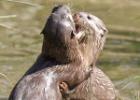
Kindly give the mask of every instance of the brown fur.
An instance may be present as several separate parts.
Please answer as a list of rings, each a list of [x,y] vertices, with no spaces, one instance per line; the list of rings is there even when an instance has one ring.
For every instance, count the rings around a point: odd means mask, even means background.
[[[13,90],[10,97],[9,96],[9,100],[18,100],[17,97],[18,99],[22,95],[25,100],[62,100],[62,95],[61,97],[60,88],[59,90],[60,83],[65,82],[71,88],[77,86],[72,93],[67,95],[69,97],[63,99],[78,100],[112,100],[115,98],[114,87],[112,83],[108,77],[99,69],[94,66],[89,78],[88,78],[89,74],[89,70],[87,70],[88,66],[91,64],[95,65],[96,61],[101,50],[104,44],[105,36],[101,39],[102,35],[98,33],[95,33],[89,36],[93,36],[95,38],[91,38],[92,42],[87,42],[88,44],[85,45],[86,42],[81,42],[83,41],[87,41],[86,37],[83,38],[77,41],[74,37],[74,41],[65,41],[65,43],[71,42],[73,49],[69,49],[60,43],[64,41],[56,41],[54,42],[51,35],[49,34],[55,33],[54,30],[50,30],[52,32],[47,32],[48,30],[46,30],[46,25],[42,33],[44,33],[45,31],[44,37],[42,53],[41,54],[38,58],[35,64],[27,71],[25,75],[17,84]],[[75,50],[75,43],[78,44],[78,48],[76,48],[77,51],[74,53],[71,51],[69,52],[73,53],[73,56],[67,55],[67,52],[64,51],[67,50]],[[53,49],[55,45],[50,43],[53,43],[51,42],[58,43],[56,48],[55,46],[55,49]],[[49,24],[48,29],[51,29],[51,27],[58,27],[56,26],[50,25]],[[66,33],[63,33],[62,30],[60,35],[64,37]],[[52,83],[51,83],[49,87],[48,85],[49,80],[50,78]],[[71,37],[71,36],[70,32],[66,37]],[[64,54],[57,53],[61,51],[62,50]],[[51,37],[46,37],[48,33]],[[48,51],[48,49],[51,49],[55,51]],[[43,93],[41,92],[45,90],[47,90]],[[93,48],[89,49],[89,48],[93,46]],[[81,59],[77,60],[77,57]],[[69,38],[65,39],[68,40]],[[74,56],[75,54],[76,53],[76,56]],[[83,80],[87,79],[86,81]],[[82,83],[79,85],[77,84]],[[92,31],[94,30],[89,30]],[[88,36],[90,35],[85,35]],[[63,48],[58,48],[61,47]],[[80,58],[83,57],[82,59]],[[70,67],[72,66],[73,68]]]
[[[79,85],[73,90],[68,90],[67,91],[68,87],[66,83],[63,83],[63,87],[65,85],[66,89],[61,91],[63,91],[64,100],[116,100],[116,94],[115,89],[113,84],[106,74],[101,70],[98,68],[94,66],[93,69],[92,74],[91,72],[90,78],[87,78],[89,79],[83,82]],[[71,92],[68,91],[73,91]]]
[[[67,84],[63,83],[60,85],[62,86],[61,89],[65,99],[68,100],[115,100],[116,96],[115,89],[113,84],[109,78],[101,70],[95,66],[96,62],[97,59],[100,53],[103,48],[105,41],[107,29],[106,28],[102,21],[98,18],[88,13],[84,12],[82,12],[75,14],[74,18],[77,25],[84,29],[86,33],[87,32],[86,30],[90,28],[90,31],[87,31],[92,33],[95,38],[93,52],[94,59],[93,64],[93,69],[89,79],[83,82],[73,90],[72,91],[74,92],[69,92],[69,89],[67,92],[68,87]],[[65,87],[67,88],[63,88],[63,86]]]
[[[86,49],[82,49],[84,45],[92,47],[92,46],[88,41],[84,41],[79,43],[79,40],[73,32],[75,31],[75,30],[72,25],[74,24],[72,20],[69,20],[69,16],[71,15],[67,6],[61,6],[56,9],[56,13],[53,9],[53,12],[49,18],[46,25],[44,30],[43,31],[44,37],[42,53],[39,58],[38,64],[42,62],[46,57],[46,60],[44,64],[40,66],[40,65],[35,64],[21,79],[16,85],[11,94],[9,98],[9,100],[24,100],[22,99],[29,100],[61,100],[62,98],[59,88],[59,84],[62,82],[65,82],[72,88],[76,86],[80,83],[82,82],[89,77],[90,73],[90,69],[89,65],[93,63],[87,60],[83,57],[85,52],[87,53]],[[59,12],[59,9],[64,11]],[[88,53],[92,54],[92,50],[91,52],[88,52]],[[40,57],[45,57],[41,59]]]

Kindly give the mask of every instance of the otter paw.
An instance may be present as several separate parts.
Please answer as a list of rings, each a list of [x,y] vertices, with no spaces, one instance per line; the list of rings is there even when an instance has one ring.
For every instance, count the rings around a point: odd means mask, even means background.
[[[60,91],[62,94],[64,93],[68,93],[66,92],[69,91],[69,88],[67,83],[65,82],[61,82],[59,85]]]

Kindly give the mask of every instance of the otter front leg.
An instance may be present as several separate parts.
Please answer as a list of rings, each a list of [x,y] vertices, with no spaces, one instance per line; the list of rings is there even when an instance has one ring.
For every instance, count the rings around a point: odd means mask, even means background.
[[[72,93],[73,95],[76,89],[69,89],[69,87],[67,83],[65,82],[61,82],[59,85],[60,91],[64,99],[65,100],[70,100],[70,96]]]
[[[86,80],[90,78],[92,72],[92,68],[89,68],[88,71],[83,70],[85,71],[80,71],[76,72],[80,74],[76,74],[76,76],[80,77],[80,80],[75,80],[75,83],[77,84],[73,85],[68,85],[70,84],[64,81],[60,82],[59,85],[60,91],[64,99],[65,100],[71,100],[70,97],[71,99],[76,92],[77,86],[78,86]],[[75,99],[78,100],[84,100],[80,98],[81,99]]]

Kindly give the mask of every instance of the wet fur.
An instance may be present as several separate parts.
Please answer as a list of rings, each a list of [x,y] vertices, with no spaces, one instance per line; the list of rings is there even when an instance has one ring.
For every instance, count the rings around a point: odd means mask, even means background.
[[[19,99],[15,99],[18,94],[24,94],[25,97],[27,97],[23,99],[28,100],[50,100],[50,99],[47,98],[52,98],[51,100],[63,100],[59,89],[59,82],[61,79],[60,80],[56,82],[57,79],[60,79],[57,77],[60,70],[60,72],[63,70],[61,65],[61,67],[57,64],[61,64],[62,64],[61,60],[61,58],[57,61],[53,58],[50,57],[46,52],[46,38],[44,38],[44,40],[42,52],[40,56],[38,58],[35,64],[28,70],[23,78],[17,84],[13,90],[9,99],[10,100],[17,100]],[[67,96],[70,96],[67,98],[63,98],[63,99],[78,100],[112,100],[115,98],[114,87],[112,83],[108,77],[98,68],[94,66],[94,67],[89,79],[85,81],[84,81],[79,85],[75,88],[75,92]],[[41,87],[46,87],[46,94],[44,91],[43,95],[37,91],[35,90],[45,89]],[[63,74],[60,75],[60,76],[64,74],[66,75],[65,77],[67,77],[68,76],[64,72]],[[66,60],[65,64],[66,63],[70,61],[71,60]],[[96,59],[98,58],[98,55],[95,55]],[[98,39],[98,43],[100,43],[100,39]],[[58,67],[59,71],[55,71]],[[63,65],[65,67],[67,67],[67,65]],[[49,67],[49,69],[46,69],[46,67]],[[72,77],[73,73],[70,73]],[[98,35],[99,37],[97,38],[100,38],[100,35]],[[100,54],[98,53],[93,53],[96,54]],[[59,61],[60,59],[60,63]],[[47,82],[46,80],[47,78]]]
[[[90,70],[89,65],[92,63],[85,60],[84,60],[82,51],[79,50],[83,47],[82,46],[81,44],[79,45],[78,41],[74,36],[71,40],[71,32],[73,28],[72,25],[67,26],[64,22],[72,23],[71,21],[64,17],[61,16],[65,15],[67,16],[67,11],[66,13],[64,8],[64,13],[60,12],[62,13],[57,12],[55,16],[55,14],[54,10],[47,22],[48,22],[44,30],[43,29],[44,38],[42,52],[36,62],[25,74],[19,81],[16,85],[11,93],[9,100],[61,100],[62,96],[59,89],[59,84],[64,81],[72,88],[76,86],[83,81],[88,78],[90,74]],[[52,32],[56,29],[53,27],[53,23],[54,23],[54,26],[58,27],[56,23],[58,22],[59,28],[56,32]],[[60,6],[63,8],[63,7],[67,9],[68,8],[64,6]],[[51,20],[55,20],[52,24]],[[59,18],[58,21],[57,20],[56,22],[57,18]],[[52,25],[47,25],[51,23]],[[55,19],[52,18],[54,17]]]
[[[77,24],[78,23],[79,23],[84,26],[84,27],[86,31],[86,27],[90,27],[91,29],[90,33],[91,32],[92,32],[96,38],[94,42],[95,46],[96,47],[92,50],[95,51],[93,54],[95,58],[93,62],[93,68],[92,72],[90,76],[91,77],[87,80],[83,82],[78,86],[76,87],[74,92],[72,93],[68,93],[64,94],[65,96],[65,100],[115,100],[116,98],[116,92],[113,84],[106,74],[103,71],[96,67],[96,65],[95,65],[99,55],[103,48],[105,42],[107,30],[104,24],[100,19],[93,15],[85,12],[79,12],[81,13],[77,13],[77,15],[75,15],[79,17]]]
[[[116,100],[116,92],[114,86],[112,82],[109,78],[103,71],[98,68],[99,67],[94,66],[93,69],[92,74],[91,72],[90,78],[87,78],[89,79],[83,82],[75,88],[74,92],[65,94],[65,99],[63,100]]]

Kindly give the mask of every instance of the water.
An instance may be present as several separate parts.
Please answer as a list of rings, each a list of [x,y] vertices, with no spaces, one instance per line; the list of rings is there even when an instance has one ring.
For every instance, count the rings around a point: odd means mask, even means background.
[[[103,2],[100,0],[92,0],[88,1],[84,0],[79,0],[75,3],[74,0],[59,0],[61,1],[53,0],[44,1],[42,0],[39,1],[35,0],[23,0],[19,2],[15,2],[6,0],[0,0],[0,96],[1,100],[6,100],[10,92],[14,85],[18,80],[34,62],[41,50],[42,42],[42,36],[40,33],[46,21],[47,17],[51,11],[52,7],[56,4],[64,3],[68,4],[72,8],[74,12],[82,10],[90,12],[98,16],[104,20],[110,31],[108,35],[107,41],[105,45],[104,51],[103,51],[97,64],[111,79],[114,83],[116,87],[120,92],[121,98],[124,100],[140,100],[140,35],[139,24],[140,20],[138,15],[140,7],[140,2],[136,0],[133,1],[129,0],[122,2],[120,0],[116,1],[110,0],[106,0]],[[114,7],[115,3],[119,4]]]

